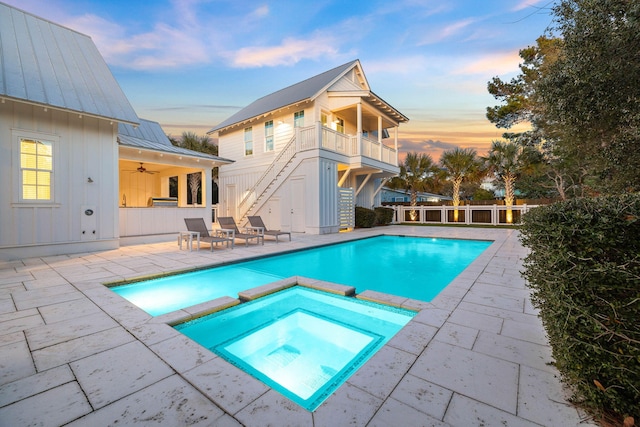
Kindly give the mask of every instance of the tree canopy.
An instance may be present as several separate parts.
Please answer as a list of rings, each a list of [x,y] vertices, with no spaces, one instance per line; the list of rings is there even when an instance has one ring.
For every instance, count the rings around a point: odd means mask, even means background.
[[[410,196],[410,206],[417,206],[417,193],[421,191],[426,191],[430,189],[434,178],[438,171],[432,159],[429,155],[424,153],[410,152],[406,156],[403,162],[400,166],[400,174],[392,179],[389,184],[389,188],[401,188],[409,192]],[[416,215],[415,211],[411,211],[410,214],[413,220],[415,220],[414,216]]]
[[[218,146],[212,141],[210,137],[206,135],[201,137],[195,133],[190,131],[186,131],[177,139],[171,136],[167,136],[173,145],[191,150],[205,153],[217,156],[218,154]]]
[[[484,171],[482,167],[482,163],[475,150],[471,148],[464,149],[457,147],[446,151],[441,155],[440,164],[444,173],[451,181],[453,185],[453,206],[459,206],[460,198],[460,187],[463,182],[479,182],[484,175]]]
[[[554,24],[552,31],[537,40],[536,45],[522,50],[519,55],[523,58],[520,75],[508,82],[495,78],[488,83],[488,90],[503,104],[487,108],[487,118],[499,128],[509,129],[516,123],[528,122],[532,125],[529,131],[518,133],[505,132],[504,137],[520,144],[535,147],[544,155],[549,179],[561,196],[633,191],[640,191],[640,174],[636,171],[640,160],[640,31],[640,3],[628,0],[559,0],[553,8]]]

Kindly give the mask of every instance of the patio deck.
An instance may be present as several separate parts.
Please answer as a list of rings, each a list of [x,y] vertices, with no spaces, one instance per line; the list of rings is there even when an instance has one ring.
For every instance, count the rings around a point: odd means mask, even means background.
[[[449,426],[572,426],[590,424],[565,398],[540,321],[530,303],[527,289],[519,273],[526,250],[519,243],[516,230],[506,229],[392,226],[348,233],[314,236],[294,235],[293,240],[245,247],[190,252],[178,249],[176,241],[122,247],[118,250],[6,262],[0,261],[0,426],[193,425],[248,426],[283,425],[302,426]],[[155,319],[103,286],[104,282],[115,281],[368,236],[381,233],[454,238],[489,239],[496,241],[431,302],[395,337],[312,414],[175,331],[159,319]],[[396,297],[391,299],[400,305],[412,302]],[[368,297],[386,297],[368,291]]]

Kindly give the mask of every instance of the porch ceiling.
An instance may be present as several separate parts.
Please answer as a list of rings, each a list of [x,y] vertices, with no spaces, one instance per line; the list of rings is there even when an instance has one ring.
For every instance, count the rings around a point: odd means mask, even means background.
[[[382,116],[382,128],[385,129],[394,127],[399,124],[390,119],[383,113],[377,111],[366,104],[363,104],[362,113],[362,120],[363,130],[368,131],[374,131],[378,129],[378,117]],[[339,109],[335,109],[332,111],[342,118],[347,122],[353,123],[357,123],[357,108],[356,103],[347,107]]]
[[[392,177],[396,176],[399,172],[398,168],[388,165],[388,169],[382,169],[375,167],[362,164],[357,165],[340,163],[338,165],[338,172],[343,172],[350,169],[350,173],[356,176],[363,175],[373,174],[371,178],[379,178]]]
[[[119,158],[120,162],[128,162],[137,163],[144,162],[146,168],[146,164],[152,164],[164,169],[168,168],[181,167],[192,169],[201,169],[217,167],[232,162],[225,159],[208,159],[176,153],[166,153],[153,150],[148,150],[120,145],[119,148]]]

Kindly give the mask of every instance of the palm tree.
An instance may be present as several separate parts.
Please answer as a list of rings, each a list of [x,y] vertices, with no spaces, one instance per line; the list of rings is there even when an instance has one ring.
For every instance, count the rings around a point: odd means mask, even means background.
[[[218,145],[207,135],[199,136],[194,132],[188,131],[184,131],[181,136],[177,139],[167,134],[167,136],[171,143],[175,146],[188,149],[194,151],[210,154],[216,156],[218,155]],[[188,174],[188,188],[191,194],[191,200],[193,204],[197,203],[197,196],[200,189],[202,175],[198,173]],[[218,167],[212,168],[212,180],[217,183],[218,175]]]
[[[475,150],[470,148],[464,149],[457,147],[443,153],[440,160],[440,165],[451,180],[453,184],[453,206],[457,208],[460,204],[460,187],[463,181],[472,182],[476,182],[480,180],[484,174],[481,161],[477,156]],[[458,222],[458,209],[454,209],[454,222]]]
[[[533,158],[529,154],[530,148],[525,148],[513,142],[493,141],[487,156],[483,160],[489,171],[494,173],[496,177],[503,182],[505,189],[505,204],[508,208],[514,205],[515,194],[515,182],[532,164],[527,160]],[[506,218],[506,223],[513,223],[513,218],[512,209],[507,209]]]
[[[437,169],[430,155],[423,153],[412,152],[407,154],[403,162],[400,166],[400,172],[398,176],[393,178],[390,183],[390,187],[395,188],[402,188],[410,193],[410,206],[414,207],[417,206],[417,193],[420,191],[426,191],[429,187],[429,182],[436,173]],[[417,220],[417,211],[413,208],[409,214],[412,221]]]

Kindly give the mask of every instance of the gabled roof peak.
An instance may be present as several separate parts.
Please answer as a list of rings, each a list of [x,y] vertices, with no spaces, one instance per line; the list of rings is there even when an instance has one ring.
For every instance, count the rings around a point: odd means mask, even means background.
[[[328,88],[336,81],[352,69],[358,68],[363,90],[369,90],[369,86],[361,67],[360,61],[356,59],[307,79],[277,91],[258,99],[219,124],[210,130],[208,134],[232,125],[239,123],[272,111],[304,101],[313,99]]]

